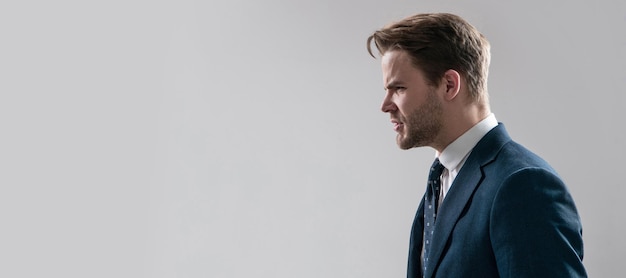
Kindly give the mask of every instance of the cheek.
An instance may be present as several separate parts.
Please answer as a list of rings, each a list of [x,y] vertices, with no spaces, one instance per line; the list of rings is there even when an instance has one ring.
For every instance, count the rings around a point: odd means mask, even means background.
[[[405,98],[401,98],[403,99],[399,99],[397,103],[398,107],[398,108],[402,114],[406,115],[407,114],[414,110],[416,106],[415,107],[414,103]]]
[[[408,102],[406,97],[403,95],[396,95],[394,98],[394,102],[398,108],[399,109],[403,111],[405,111],[407,107],[409,102]]]
[[[402,110],[404,114],[411,113],[416,110],[421,108],[424,104],[428,102],[428,99],[427,94],[409,94],[408,92],[400,99],[398,99],[398,106]]]

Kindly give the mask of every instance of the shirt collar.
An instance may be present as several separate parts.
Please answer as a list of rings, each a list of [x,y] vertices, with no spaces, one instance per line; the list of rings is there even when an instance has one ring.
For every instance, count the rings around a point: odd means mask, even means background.
[[[451,170],[456,169],[479,141],[492,129],[498,125],[495,115],[492,112],[490,115],[475,125],[450,144],[444,149],[442,153],[438,155],[440,161],[447,169]]]

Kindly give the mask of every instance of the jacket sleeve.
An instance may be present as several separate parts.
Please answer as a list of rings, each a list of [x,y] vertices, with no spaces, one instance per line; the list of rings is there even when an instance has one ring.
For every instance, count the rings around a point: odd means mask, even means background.
[[[544,168],[525,168],[514,173],[506,178],[495,197],[490,215],[490,226],[489,231],[500,277],[569,277],[587,277],[582,261],[583,257],[582,226],[574,202],[565,185],[557,175]]]

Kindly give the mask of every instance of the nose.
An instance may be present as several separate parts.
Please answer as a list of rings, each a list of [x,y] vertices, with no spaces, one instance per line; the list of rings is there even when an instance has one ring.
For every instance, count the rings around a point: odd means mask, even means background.
[[[387,93],[385,96],[381,105],[381,111],[385,113],[389,113],[396,110],[397,108],[397,106],[392,102],[391,98],[391,94]]]

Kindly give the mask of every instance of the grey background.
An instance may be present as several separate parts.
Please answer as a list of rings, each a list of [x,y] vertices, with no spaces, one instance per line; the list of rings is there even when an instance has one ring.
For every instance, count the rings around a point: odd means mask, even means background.
[[[405,275],[408,235],[433,155],[432,149],[398,150],[388,116],[378,111],[383,94],[379,61],[367,56],[364,39],[381,26],[417,12],[441,11],[457,13],[470,21],[490,39],[493,48],[489,88],[493,110],[515,139],[549,160],[565,179],[578,205],[584,226],[585,264],[591,277],[614,277],[621,273],[625,243],[623,167],[625,130],[624,115],[626,3],[622,1],[390,1],[321,0],[313,1],[3,1],[0,7],[0,277],[401,277]]]

